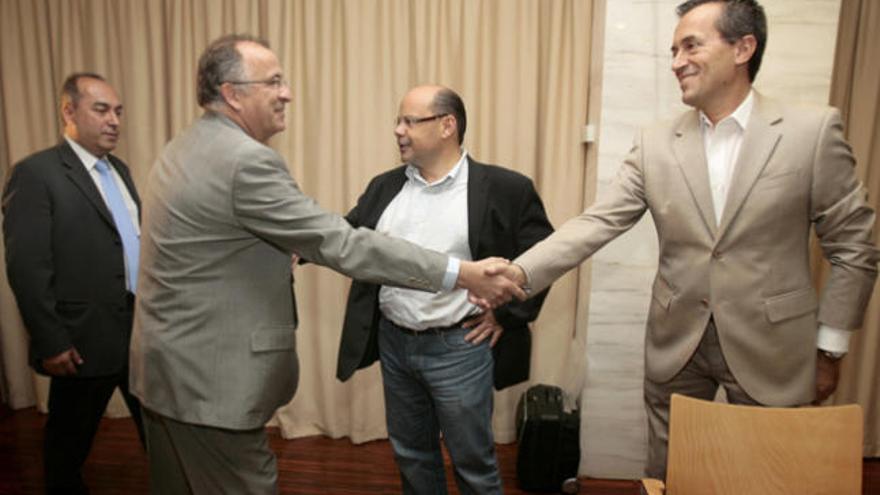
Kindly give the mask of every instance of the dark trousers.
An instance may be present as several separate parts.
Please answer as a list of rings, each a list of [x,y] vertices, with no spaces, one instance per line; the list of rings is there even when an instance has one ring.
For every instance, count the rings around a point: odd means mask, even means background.
[[[81,470],[90,450],[102,416],[115,388],[119,387],[136,425],[142,446],[144,442],[143,426],[139,401],[128,390],[128,372],[127,368],[120,373],[108,376],[83,378],[77,377],[51,377],[48,406],[49,412],[44,434],[44,468],[47,494],[87,494],[88,490],[83,482]]]

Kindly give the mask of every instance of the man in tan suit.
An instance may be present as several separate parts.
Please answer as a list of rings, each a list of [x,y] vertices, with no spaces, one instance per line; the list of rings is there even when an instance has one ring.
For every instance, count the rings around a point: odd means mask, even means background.
[[[206,113],[167,145],[152,169],[144,201],[140,275],[130,356],[131,390],[142,400],[150,465],[151,491],[156,494],[276,494],[277,468],[263,426],[277,408],[293,399],[298,379],[295,331],[297,322],[290,267],[291,253],[296,252],[311,261],[373,283],[433,291],[464,287],[487,302],[498,303],[524,292],[503,277],[486,278],[480,263],[460,260],[368,230],[352,228],[341,216],[325,211],[298,188],[281,156],[264,143],[285,128],[285,108],[291,97],[277,58],[263,41],[247,36],[227,36],[214,41],[199,58],[198,100]]]
[[[677,7],[680,18],[672,44],[673,70],[680,83],[684,102],[694,109],[640,132],[611,189],[602,199],[508,265],[497,268],[537,293],[620,234],[632,227],[646,210],[651,212],[659,238],[659,262],[646,329],[644,391],[649,423],[648,476],[665,478],[669,399],[674,392],[711,400],[722,385],[731,403],[795,406],[825,399],[836,388],[840,358],[846,352],[850,333],[859,327],[876,278],[878,254],[870,239],[875,214],[866,204],[864,190],[854,174],[854,159],[845,140],[838,112],[830,108],[795,108],[762,96],[751,87],[766,43],[766,18],[755,0],[691,0]],[[810,274],[809,229],[814,228],[832,271],[819,298]]]

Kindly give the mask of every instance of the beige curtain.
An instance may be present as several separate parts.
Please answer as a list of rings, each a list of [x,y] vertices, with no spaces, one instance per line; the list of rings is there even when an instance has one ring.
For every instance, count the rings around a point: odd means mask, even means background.
[[[880,61],[880,3],[875,0],[842,0],[830,102],[842,111],[848,139],[858,160],[857,171],[869,191],[869,203],[880,212]],[[874,296],[868,308],[863,328],[855,334],[850,345],[850,353],[843,362],[840,386],[833,399],[834,403],[859,403],[865,410],[865,456],[880,457],[880,333],[880,282],[875,287]],[[875,225],[875,243],[880,222]],[[828,266],[822,266],[819,272],[824,272]]]
[[[125,105],[125,137],[117,152],[131,165],[136,183],[141,186],[161,146],[199,114],[194,95],[195,59],[210,40],[228,32],[248,32],[265,37],[277,53],[293,87],[288,130],[272,140],[304,190],[328,209],[344,212],[351,208],[371,177],[398,164],[392,128],[398,102],[409,86],[434,81],[458,89],[469,109],[469,125],[464,146],[478,159],[510,167],[534,178],[555,225],[583,210],[586,185],[586,150],[579,137],[587,116],[588,75],[591,59],[592,0],[152,0],[132,3],[109,0],[3,0],[0,4],[0,135],[4,136],[0,162],[4,173],[19,159],[59,140],[56,91],[65,74],[83,69],[103,73],[120,92]],[[377,366],[358,373],[345,385],[335,380],[335,365],[348,280],[320,267],[298,268],[296,288],[302,322],[297,335],[302,369],[300,388],[293,402],[280,410],[276,418],[286,438],[321,433],[360,442],[385,436],[382,390]],[[578,278],[573,273],[555,285],[534,328],[532,381],[567,384],[583,374],[583,334],[574,332]],[[26,337],[4,274],[0,274],[0,332],[4,380],[12,407],[30,406],[45,396],[44,384],[36,386],[26,363]],[[525,385],[496,394],[496,435],[499,441],[512,441],[514,404]]]

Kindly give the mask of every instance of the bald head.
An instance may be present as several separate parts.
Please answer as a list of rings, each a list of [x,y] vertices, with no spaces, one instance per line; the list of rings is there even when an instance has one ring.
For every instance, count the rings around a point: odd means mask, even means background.
[[[457,144],[462,145],[467,125],[467,118],[464,104],[461,98],[456,92],[449,88],[441,85],[421,85],[411,88],[404,97],[405,102],[408,98],[410,103],[416,104],[428,109],[434,115],[450,115],[454,120],[457,135],[456,140]]]
[[[415,166],[442,169],[449,165],[448,160],[457,161],[466,123],[464,106],[460,97],[452,90],[443,86],[433,85],[420,85],[409,90],[401,101],[395,131],[402,160]]]

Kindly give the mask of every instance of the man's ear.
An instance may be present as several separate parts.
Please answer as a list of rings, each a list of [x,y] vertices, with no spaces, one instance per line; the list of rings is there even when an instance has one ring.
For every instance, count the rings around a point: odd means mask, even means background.
[[[242,110],[242,105],[239,98],[239,93],[232,83],[224,82],[219,88],[220,93],[227,105],[237,111]]]
[[[62,101],[60,111],[61,109],[61,115],[62,123],[66,126],[71,124],[73,120],[73,116],[75,109],[72,101],[68,98],[64,98]]]
[[[748,34],[736,41],[735,46],[735,61],[737,65],[747,64],[755,53],[757,48],[757,41],[754,35]]]
[[[65,131],[63,132],[75,138],[77,133],[76,124],[73,118],[74,113],[76,113],[76,107],[73,106],[73,102],[68,98],[63,98],[61,101],[61,128]]]
[[[457,127],[457,121],[453,115],[448,115],[443,118],[441,122],[442,126],[441,136],[445,139],[455,135]]]

